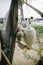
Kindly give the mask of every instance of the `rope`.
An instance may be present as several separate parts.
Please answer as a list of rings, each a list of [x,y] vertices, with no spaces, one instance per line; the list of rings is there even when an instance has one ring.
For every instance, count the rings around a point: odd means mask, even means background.
[[[12,65],[10,61],[3,50],[1,48],[1,52],[5,59],[9,65]]]
[[[16,42],[25,46],[26,48],[31,49],[35,51],[39,52],[39,54],[43,59],[43,51],[32,48],[31,47],[20,42],[16,41]],[[42,53],[41,54],[41,52],[42,52]]]

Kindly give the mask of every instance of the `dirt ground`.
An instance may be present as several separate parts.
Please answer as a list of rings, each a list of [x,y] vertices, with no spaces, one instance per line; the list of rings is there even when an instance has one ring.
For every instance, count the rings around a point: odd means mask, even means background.
[[[38,52],[34,51],[35,50],[25,48],[21,45],[17,43],[16,42],[16,46],[14,52],[12,65],[35,65],[35,64],[40,58],[40,54],[39,56]],[[40,49],[39,48],[35,43],[32,47],[36,49]]]

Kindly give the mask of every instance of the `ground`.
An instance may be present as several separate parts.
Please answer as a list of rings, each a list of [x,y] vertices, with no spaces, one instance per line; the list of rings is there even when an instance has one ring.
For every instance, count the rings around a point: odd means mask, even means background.
[[[24,47],[20,44],[16,43],[16,45],[14,53],[12,65],[35,65],[36,62],[40,59],[40,55],[37,54],[39,53],[31,49],[30,50],[26,48],[22,48]],[[37,49],[39,49],[39,47],[37,47],[37,45],[35,45],[32,47],[36,46],[36,50]]]

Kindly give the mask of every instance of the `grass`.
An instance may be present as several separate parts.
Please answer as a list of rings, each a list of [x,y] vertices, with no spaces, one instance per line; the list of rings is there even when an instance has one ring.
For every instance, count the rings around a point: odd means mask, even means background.
[[[40,37],[42,35],[43,38],[43,26],[31,26],[34,27],[36,31],[37,37]]]
[[[41,38],[43,41],[43,26],[32,26],[35,28],[37,37],[37,41],[39,44],[40,49],[43,50],[43,42],[40,41]]]
[[[43,33],[43,26],[32,26],[35,28],[36,32],[40,34],[41,33]]]
[[[4,24],[0,23],[0,30],[4,28],[6,26]]]

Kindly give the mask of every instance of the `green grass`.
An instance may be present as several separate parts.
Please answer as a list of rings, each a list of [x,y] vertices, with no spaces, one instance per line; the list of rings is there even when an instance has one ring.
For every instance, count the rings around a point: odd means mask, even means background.
[[[40,39],[43,39],[43,26],[32,26],[35,28],[36,32],[37,37],[36,35],[37,41],[39,45],[40,50],[43,50],[43,45],[41,41],[40,43]]]
[[[43,33],[43,26],[32,26],[35,28],[36,32],[40,34],[41,33]]]
[[[39,39],[40,41],[40,38],[43,38],[43,26],[38,26],[34,25],[36,26],[31,26],[35,28],[37,37],[38,42],[40,43]]]
[[[35,28],[37,36],[41,36],[39,35],[43,34],[43,26],[31,26]]]
[[[4,28],[6,26],[4,24],[0,23],[0,30]]]

